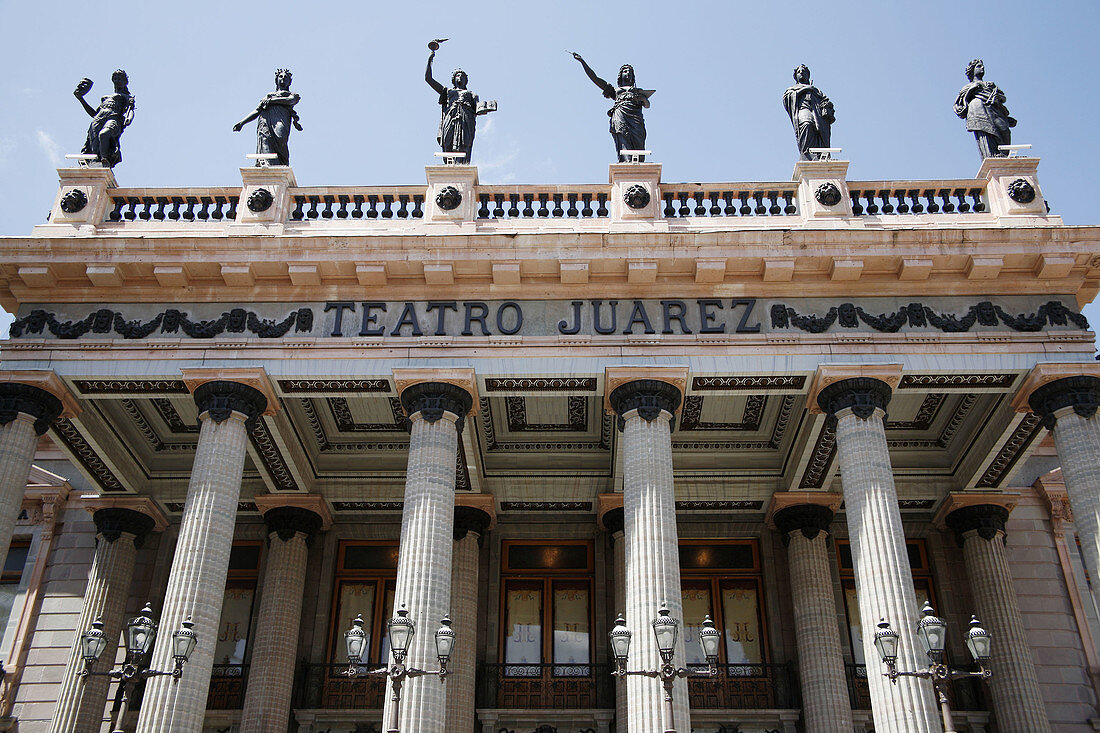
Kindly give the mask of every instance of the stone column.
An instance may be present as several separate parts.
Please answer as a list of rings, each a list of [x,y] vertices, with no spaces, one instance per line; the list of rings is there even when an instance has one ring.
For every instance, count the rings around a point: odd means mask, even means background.
[[[989,679],[998,729],[1002,733],[1042,733],[1051,731],[1022,619],[1005,550],[1007,539],[1005,527],[1010,510],[990,503],[959,508],[946,516],[946,523],[955,533],[962,548],[970,586],[978,617],[993,637],[990,664],[993,676]]]
[[[261,391],[241,383],[226,381],[208,381],[195,388],[194,396],[199,413],[200,433],[159,627],[158,637],[151,664],[153,668],[167,671],[173,669],[172,638],[184,619],[192,618],[198,643],[180,679],[158,675],[147,682],[137,729],[138,733],[199,733],[202,729],[214,656],[215,637],[223,600],[249,432],[256,419],[266,410],[269,402]]]
[[[453,550],[451,582],[450,614],[456,637],[447,679],[445,731],[461,731],[474,730],[476,702],[477,632],[479,624],[478,585],[481,538],[490,524],[491,516],[481,509],[472,506],[456,505],[454,509]]]
[[[269,733],[286,730],[289,722],[298,647],[299,627],[305,587],[308,547],[317,533],[331,525],[331,517],[321,496],[284,498],[269,495],[255,498],[268,529],[268,549],[259,612],[239,730],[243,733]]]
[[[84,667],[80,637],[97,619],[103,622],[107,644],[94,671],[105,673],[113,664],[124,623],[124,612],[133,575],[137,551],[142,545],[146,536],[158,524],[153,517],[132,509],[119,507],[107,507],[96,510],[93,517],[97,530],[95,555],[92,564],[70,656],[58,695],[58,703],[50,729],[51,733],[99,733],[103,723],[110,679],[104,676],[79,676]]]
[[[406,663],[409,668],[437,669],[434,635],[442,618],[450,610],[455,478],[459,434],[473,403],[472,392],[450,383],[423,380],[408,384],[401,390],[401,402],[412,422],[395,593],[395,609],[406,607],[415,628]],[[402,681],[399,703],[394,700],[392,681],[387,684],[387,695],[383,717],[384,729],[393,720],[396,705],[401,733],[444,733],[447,686],[432,675]],[[456,638],[456,646],[470,640]]]
[[[681,390],[671,383],[652,379],[638,379],[618,385],[608,397],[618,417],[623,440],[625,567],[626,575],[625,616],[632,635],[629,668],[657,670],[661,663],[651,625],[662,603],[666,603],[673,617],[683,623],[683,618],[670,430],[670,421],[681,400]],[[641,676],[629,676],[627,680],[627,711],[630,733],[664,733],[664,690],[659,680]],[[687,680],[674,681],[674,729],[683,732],[691,731],[688,708]],[[673,662],[678,666],[685,665],[683,636],[679,633]]]
[[[848,691],[829,560],[829,527],[833,519],[833,512],[829,507],[818,504],[800,504],[786,507],[773,514],[773,520],[787,547],[803,706],[803,724],[806,731],[853,731],[853,722]]]
[[[6,555],[21,507],[38,439],[61,414],[63,409],[62,402],[53,394],[36,386],[15,382],[0,383],[0,558]]]
[[[625,611],[626,596],[625,559],[624,510],[622,505],[609,510],[602,515],[601,521],[606,530],[611,534],[613,555],[613,584],[614,606],[611,617]],[[622,678],[615,678],[616,729],[624,733],[628,730],[628,713],[626,681]]]
[[[1032,410],[1041,417],[1043,426],[1052,431],[1080,544],[1082,556],[1090,578],[1100,578],[1100,418],[1096,417],[1097,408],[1100,403],[1100,377],[1082,375],[1065,377],[1047,383],[1032,391],[1028,401]],[[1100,604],[1100,583],[1092,582],[1094,597]]]
[[[855,377],[832,382],[817,394],[818,405],[836,425],[836,442],[853,562],[875,729],[895,733],[927,733],[941,730],[940,716],[929,681],[902,676],[895,685],[879,673],[880,657],[873,643],[876,623],[884,617],[899,635],[898,667],[909,672],[927,665],[914,632],[918,611],[884,428],[891,388],[886,382],[870,377]]]

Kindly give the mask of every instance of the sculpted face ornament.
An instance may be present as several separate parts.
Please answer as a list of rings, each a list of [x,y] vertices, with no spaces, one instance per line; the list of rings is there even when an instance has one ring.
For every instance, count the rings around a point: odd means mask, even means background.
[[[87,205],[88,201],[87,197],[83,190],[79,189],[71,189],[62,196],[60,203],[60,207],[63,212],[69,214],[73,214],[79,212]]]
[[[624,201],[630,208],[635,210],[644,208],[649,204],[651,199],[649,191],[645,186],[638,184],[633,184],[624,193]]]
[[[462,196],[459,190],[453,186],[445,186],[437,192],[436,200],[436,204],[445,211],[451,211],[457,208],[462,202]]]
[[[819,185],[815,192],[815,199],[824,206],[834,206],[840,203],[842,197],[841,192],[838,186],[831,182],[826,182]]]
[[[1034,201],[1036,194],[1034,187],[1026,180],[1022,178],[1017,178],[1008,185],[1007,190],[1009,197],[1014,201],[1020,204],[1028,204]]]
[[[270,191],[264,188],[259,188],[251,193],[247,201],[247,205],[250,211],[254,213],[261,213],[269,209],[273,202],[273,196]]]

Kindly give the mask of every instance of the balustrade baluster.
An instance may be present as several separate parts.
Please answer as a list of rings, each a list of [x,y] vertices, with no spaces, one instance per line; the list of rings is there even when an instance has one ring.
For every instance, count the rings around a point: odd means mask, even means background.
[[[209,206],[213,204],[212,199],[206,196],[201,196],[199,199],[200,208],[196,215],[197,219],[205,221],[209,219]]]
[[[423,195],[417,194],[413,194],[413,205],[414,207],[412,213],[413,218],[423,218],[423,210],[422,208],[424,200]]]
[[[409,212],[408,208],[410,201],[409,196],[404,194],[398,194],[398,208],[396,214],[399,219],[404,219],[409,217]]]
[[[588,193],[583,193],[581,196],[581,202],[580,215],[583,217],[590,217],[594,214],[591,208],[592,194]]]
[[[597,193],[597,199],[598,207],[596,213],[596,217],[606,217],[610,214],[607,208],[607,202],[608,194],[604,193]]]
[[[568,207],[566,213],[568,217],[576,218],[578,216],[577,203],[578,195],[574,193],[571,193],[567,195]]]
[[[724,191],[722,194],[724,205],[724,216],[734,216],[736,213],[736,208],[733,202],[734,196],[733,192],[729,191]]]
[[[881,210],[883,214],[891,214],[894,212],[895,208],[891,200],[891,191],[887,190],[882,190],[880,193],[880,197],[883,203]]]
[[[689,217],[691,213],[691,208],[688,203],[691,195],[686,192],[676,192],[676,198],[679,204],[678,210],[677,212],[679,217],[684,218]]]
[[[181,209],[184,204],[183,198],[176,196],[171,199],[173,207],[172,211],[168,215],[168,219],[175,221],[180,219],[182,215]]]
[[[769,208],[769,215],[778,215],[782,213],[782,207],[779,206],[779,195],[778,191],[768,191],[767,196],[772,205]]]
[[[350,203],[350,196],[343,194],[337,195],[338,208],[336,212],[336,217],[340,219],[347,219],[349,216],[348,206]]]
[[[935,198],[936,192],[933,188],[922,192],[927,202],[926,210],[930,213],[934,214],[940,212],[940,207]]]
[[[523,198],[525,206],[523,213],[523,217],[528,218],[535,216],[534,201],[534,194],[523,194]]]
[[[709,211],[710,216],[722,216],[722,199],[719,192],[711,192],[706,195],[711,204]]]
[[[741,205],[738,210],[739,216],[748,216],[752,214],[752,209],[749,203],[750,192],[746,191],[739,191],[737,195]]]
[[[868,190],[864,194],[867,204],[866,210],[868,215],[876,215],[880,210],[876,197],[876,192],[873,190]]]
[[[317,208],[321,201],[319,196],[308,196],[307,198],[310,208],[306,215],[308,219],[316,219],[320,216]]]
[[[375,219],[379,217],[378,207],[379,205],[379,199],[377,195],[368,195],[367,199],[368,203],[367,218]]]
[[[707,212],[706,201],[706,194],[701,190],[693,193],[692,197],[695,203],[694,211],[694,215],[700,217],[706,216]]]
[[[892,195],[897,199],[897,203],[896,210],[898,214],[906,214],[910,212],[910,209],[905,197],[906,192],[904,189],[899,191],[894,191]]]
[[[911,203],[910,209],[912,213],[917,214],[923,213],[924,207],[919,198],[919,190],[909,190],[908,193]]]
[[[383,205],[381,213],[382,218],[388,219],[393,218],[394,214],[392,206],[394,201],[393,195],[389,195],[383,194],[382,199]]]
[[[494,194],[493,200],[494,200],[493,218],[498,219],[505,217],[505,210],[504,206],[505,196],[504,194]]]
[[[491,195],[482,193],[483,194],[478,194],[478,198],[480,205],[477,214],[477,218],[482,219],[488,219],[490,216],[488,205]]]
[[[850,190],[851,203],[853,216],[861,216],[864,212],[864,208],[860,202],[861,192],[856,190]]]
[[[139,212],[138,217],[144,221],[148,221],[151,217],[151,208],[154,204],[154,200],[150,197],[141,197],[142,210]]]
[[[223,207],[227,204],[227,199],[223,196],[214,196],[214,206],[211,212],[211,218],[219,221],[223,219],[224,217]]]
[[[986,207],[981,198],[983,191],[979,188],[972,188],[969,194],[973,202],[973,210],[977,213],[984,212]]]
[[[183,218],[188,221],[194,221],[196,217],[195,207],[199,205],[199,199],[193,196],[185,197],[187,207],[183,214]]]
[[[965,197],[966,193],[966,189],[962,188],[959,188],[954,190],[954,195],[958,202],[958,211],[961,213],[968,213],[971,209],[970,203],[966,201]]]
[[[108,215],[108,221],[117,222],[122,219],[121,212],[126,202],[124,197],[113,196],[112,199],[114,206],[113,210]]]
[[[753,197],[756,203],[754,210],[754,215],[763,215],[767,213],[767,208],[763,205],[764,192],[758,191],[753,193]]]
[[[549,202],[549,193],[538,193],[539,208],[537,213],[540,218],[548,217],[550,213],[548,206]]]
[[[553,196],[553,206],[552,215],[555,217],[561,217],[565,215],[563,204],[564,196],[560,193],[555,193]]]
[[[508,195],[509,205],[507,212],[507,216],[510,218],[518,218],[520,214],[519,204],[521,195],[513,193]]]
[[[127,221],[133,221],[136,217],[136,213],[137,207],[140,203],[140,199],[137,197],[129,197],[126,199],[127,209],[123,216]]]
[[[676,210],[673,204],[674,194],[667,192],[663,196],[665,203],[663,214],[665,218],[674,218],[676,215]]]
[[[352,200],[354,207],[350,213],[351,218],[355,219],[359,219],[363,217],[363,212],[362,207],[364,203],[364,197],[359,194],[355,194],[352,198]]]
[[[167,197],[157,197],[156,200],[158,207],[157,211],[153,213],[153,220],[162,221],[165,219],[165,208],[169,205],[169,201]]]
[[[335,197],[331,195],[324,195],[322,198],[323,209],[322,207],[321,217],[325,219],[332,219],[334,214],[332,208],[335,202]]]
[[[953,213],[955,210],[955,204],[952,202],[950,197],[951,193],[950,189],[940,189],[938,195],[940,196],[942,204],[941,208],[944,213]]]
[[[304,218],[303,206],[305,205],[306,201],[305,196],[299,195],[294,195],[295,207],[291,215],[292,220],[299,221]]]
[[[793,215],[797,213],[797,207],[794,200],[796,192],[792,190],[782,191],[782,197],[784,204],[783,213],[786,215]]]

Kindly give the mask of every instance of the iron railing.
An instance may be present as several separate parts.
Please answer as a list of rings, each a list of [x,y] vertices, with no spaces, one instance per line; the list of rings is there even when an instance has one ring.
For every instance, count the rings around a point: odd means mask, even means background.
[[[611,708],[615,707],[614,684],[608,664],[484,664],[479,668],[477,707],[505,709],[578,709]]]
[[[346,664],[320,664],[303,662],[299,667],[295,688],[294,703],[295,708],[340,710],[359,709],[382,709],[384,702],[386,677],[379,675],[351,678],[343,674],[348,668]]]
[[[243,707],[244,696],[247,684],[249,665],[235,664],[217,664],[212,667],[211,682],[208,695],[207,709],[216,710],[237,710]]]
[[[961,678],[951,681],[948,693],[951,709],[958,711],[981,711],[988,710],[988,703],[980,681],[976,678]],[[868,671],[866,665],[845,664],[845,669],[851,706],[854,710],[871,710],[871,699],[868,682]]]
[[[713,678],[703,677],[688,678],[689,702],[692,708],[711,709],[791,709],[800,707],[798,689],[792,664],[774,664],[735,664],[719,665],[719,675]],[[706,672],[706,666],[689,666],[693,672]]]

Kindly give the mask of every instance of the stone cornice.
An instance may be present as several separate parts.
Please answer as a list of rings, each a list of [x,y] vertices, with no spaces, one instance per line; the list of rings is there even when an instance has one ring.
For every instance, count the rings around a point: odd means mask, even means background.
[[[820,414],[824,412],[818,402],[818,398],[822,390],[835,383],[843,380],[855,378],[869,378],[876,379],[887,384],[891,390],[895,389],[900,381],[902,374],[902,364],[822,364],[817,370],[810,385],[807,400],[807,405],[810,412],[814,414]]]
[[[266,400],[266,406],[262,414],[268,416],[273,415],[278,411],[280,403],[272,385],[265,372],[262,368],[185,368],[180,370],[185,384],[190,392],[194,393],[198,387],[209,382],[221,381],[242,384],[255,390],[262,394]]]
[[[107,496],[85,495],[80,497],[80,504],[84,509],[93,514],[101,509],[112,508],[121,508],[141,513],[153,519],[153,531],[160,532],[165,530],[168,526],[168,519],[158,504],[152,499],[148,497],[130,496]]]
[[[322,496],[314,494],[299,494],[288,493],[284,494],[263,494],[254,496],[253,501],[262,515],[266,515],[271,510],[284,507],[291,507],[311,511],[322,519],[321,530],[327,530],[332,526],[333,518],[328,503]]]

